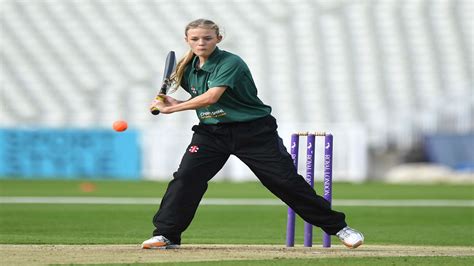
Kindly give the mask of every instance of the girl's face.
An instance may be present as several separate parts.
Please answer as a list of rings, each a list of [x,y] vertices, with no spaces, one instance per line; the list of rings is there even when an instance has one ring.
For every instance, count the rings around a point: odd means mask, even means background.
[[[217,44],[222,40],[222,36],[217,36],[216,31],[212,29],[198,28],[192,28],[187,31],[187,36],[184,38],[189,45],[194,54],[195,54],[201,58],[208,58],[214,50]]]

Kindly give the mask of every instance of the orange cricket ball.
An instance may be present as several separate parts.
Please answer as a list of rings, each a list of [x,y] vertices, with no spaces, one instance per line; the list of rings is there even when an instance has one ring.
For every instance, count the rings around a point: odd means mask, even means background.
[[[119,120],[114,122],[112,127],[113,127],[114,130],[118,132],[122,132],[126,130],[128,127],[127,122],[122,120]]]

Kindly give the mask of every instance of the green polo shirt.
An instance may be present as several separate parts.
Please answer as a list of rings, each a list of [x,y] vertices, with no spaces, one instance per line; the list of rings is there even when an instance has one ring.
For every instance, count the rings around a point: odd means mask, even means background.
[[[205,63],[200,69],[196,68],[199,59],[196,55],[187,67],[184,74],[183,81],[181,85],[193,98],[206,92],[209,88],[218,87],[228,87],[216,103],[196,110],[196,112],[201,123],[210,124],[251,121],[271,114],[271,107],[263,103],[258,97],[256,87],[249,69],[245,62],[238,56],[220,49],[216,48]]]

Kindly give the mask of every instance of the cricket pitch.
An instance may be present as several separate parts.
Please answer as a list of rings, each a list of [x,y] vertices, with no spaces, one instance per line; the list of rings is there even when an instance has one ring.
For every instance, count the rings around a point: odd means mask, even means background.
[[[0,249],[0,256],[5,265],[36,265],[59,264],[90,264],[113,263],[157,263],[205,261],[240,260],[265,260],[299,258],[309,259],[314,258],[353,257],[389,257],[412,256],[474,256],[474,247],[432,246],[373,245],[363,245],[356,249],[349,249],[341,245],[334,245],[330,248],[315,247],[309,248],[299,246],[292,248],[287,248],[281,245],[182,245],[180,249],[162,250],[142,250],[139,245],[11,245],[1,244]]]

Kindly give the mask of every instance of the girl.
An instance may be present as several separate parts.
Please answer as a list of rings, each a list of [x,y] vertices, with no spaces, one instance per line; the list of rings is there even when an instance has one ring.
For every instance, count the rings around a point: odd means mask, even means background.
[[[200,123],[192,128],[194,132],[191,142],[163,198],[159,209],[153,219],[153,223],[156,228],[153,233],[153,237],[143,242],[142,249],[161,248],[178,248],[181,242],[181,235],[189,225],[207,188],[207,183],[223,166],[232,153],[249,167],[266,188],[282,200],[306,221],[321,228],[330,235],[337,235],[346,246],[354,249],[363,243],[364,238],[361,233],[348,227],[343,213],[331,210],[329,203],[315,192],[297,172],[292,160],[277,132],[277,122],[271,114],[271,107],[263,103],[257,96],[257,89],[247,65],[239,56],[219,49],[217,45],[222,39],[217,25],[210,20],[198,19],[188,24],[185,29],[185,40],[190,47],[189,52],[179,62],[172,79],[192,96],[188,101],[180,101],[168,96],[162,95],[162,100],[154,100],[150,108],[157,107],[162,114],[169,114],[186,110],[196,110]]]

